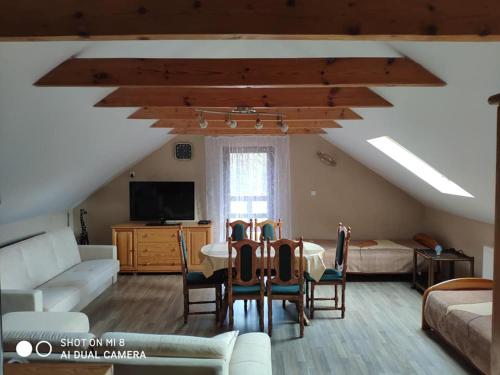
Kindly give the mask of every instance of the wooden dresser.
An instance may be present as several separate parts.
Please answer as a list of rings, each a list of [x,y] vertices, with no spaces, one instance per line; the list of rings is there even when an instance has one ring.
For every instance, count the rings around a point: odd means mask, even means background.
[[[131,272],[181,272],[181,258],[177,235],[178,227],[170,226],[148,226],[144,223],[127,223],[112,226],[112,241],[117,247],[120,264],[120,272],[124,273]],[[199,270],[202,259],[201,247],[212,242],[212,225],[183,224],[182,228],[185,234],[186,244],[188,249],[189,269],[193,271]]]

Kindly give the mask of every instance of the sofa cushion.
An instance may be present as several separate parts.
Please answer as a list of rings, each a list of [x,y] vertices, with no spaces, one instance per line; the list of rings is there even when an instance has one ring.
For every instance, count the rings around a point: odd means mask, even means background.
[[[106,259],[90,260],[79,263],[37,288],[43,292],[43,303],[45,311],[70,311],[82,301],[80,300],[86,300],[97,289],[103,285],[106,281],[111,279],[116,273],[118,265],[116,260]]]
[[[262,375],[272,375],[271,348],[271,344],[269,336],[263,333],[248,333],[239,336],[236,342],[229,365],[229,374],[246,375],[253,375],[257,374]]]
[[[30,290],[36,287],[32,281],[27,268],[26,264],[23,260],[23,256],[21,248],[18,243],[4,248],[0,250],[0,282],[3,289],[19,289]]]
[[[167,335],[113,332],[104,333],[101,337],[104,343],[113,343],[104,347],[97,348],[99,352],[113,350],[131,350],[144,351],[147,357],[171,357],[194,358],[219,359],[230,360],[234,344],[238,335],[238,331],[232,331],[210,338],[176,335]]]
[[[51,243],[59,270],[62,272],[81,262],[80,254],[74,233],[70,228],[64,228],[56,231],[48,232],[47,235]]]
[[[34,237],[7,247],[0,250],[0,276],[3,289],[34,289],[43,284],[72,266],[80,262],[80,257],[79,252],[73,232],[68,228],[59,230],[40,235]]]

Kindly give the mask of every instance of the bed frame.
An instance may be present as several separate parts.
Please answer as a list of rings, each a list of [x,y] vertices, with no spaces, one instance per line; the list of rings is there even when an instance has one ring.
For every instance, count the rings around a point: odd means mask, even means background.
[[[493,280],[486,279],[480,278],[458,278],[456,279],[448,280],[437,284],[430,287],[426,289],[423,296],[422,311],[422,329],[427,330],[431,329],[425,319],[424,309],[426,304],[429,293],[434,291],[443,290],[493,290]]]

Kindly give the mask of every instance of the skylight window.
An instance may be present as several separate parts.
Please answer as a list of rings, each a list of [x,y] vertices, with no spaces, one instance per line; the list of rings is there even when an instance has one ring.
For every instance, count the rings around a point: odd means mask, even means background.
[[[378,149],[430,185],[442,193],[467,197],[474,197],[472,195],[436,170],[431,166],[398,143],[393,139],[387,136],[380,137],[366,140],[371,144]]]

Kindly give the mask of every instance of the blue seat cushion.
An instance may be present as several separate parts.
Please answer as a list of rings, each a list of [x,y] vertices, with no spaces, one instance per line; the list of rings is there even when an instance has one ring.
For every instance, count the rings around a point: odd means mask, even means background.
[[[299,294],[300,289],[298,284],[286,285],[277,285],[275,284],[271,286],[271,288],[272,294],[279,295],[290,295]]]
[[[273,241],[276,240],[275,232],[274,229],[273,225],[269,224],[265,224],[262,228],[262,235],[265,241],[269,240]]]
[[[233,241],[237,241],[244,240],[245,238],[245,228],[243,224],[239,223],[237,224],[235,224],[232,230],[232,236],[231,236]]]
[[[247,286],[241,285],[234,285],[232,286],[233,294],[259,294],[260,292],[260,285],[258,284],[256,285],[251,285]]]
[[[326,269],[322,276],[320,281],[338,281],[342,280],[342,272],[334,269],[330,268]],[[306,281],[313,282],[315,281],[310,275],[307,271],[305,274]]]
[[[187,277],[187,284],[190,285],[211,284],[220,284],[224,282],[222,275],[219,273],[215,273],[211,276],[208,278],[205,277],[202,272],[188,272]]]

